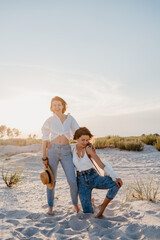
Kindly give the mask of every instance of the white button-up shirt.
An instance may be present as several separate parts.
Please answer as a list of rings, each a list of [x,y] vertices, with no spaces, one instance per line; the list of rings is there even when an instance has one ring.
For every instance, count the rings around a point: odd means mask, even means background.
[[[59,117],[55,114],[52,115],[54,116],[49,117],[44,123],[41,130],[42,130],[42,140],[44,141],[49,140],[51,141],[59,136],[60,136],[64,135],[68,140],[72,137],[77,129],[79,129],[79,126],[75,119],[69,114],[68,115],[64,122],[62,123]]]

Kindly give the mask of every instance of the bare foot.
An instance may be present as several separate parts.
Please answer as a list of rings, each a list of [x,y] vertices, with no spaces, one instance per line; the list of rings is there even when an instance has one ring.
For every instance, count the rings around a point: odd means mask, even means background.
[[[103,213],[105,209],[112,199],[108,199],[106,196],[103,202],[100,206],[99,211],[97,214],[96,216],[95,214],[95,218],[99,218],[102,217]]]
[[[95,201],[94,200],[96,199],[92,198],[91,200],[94,207],[94,208],[98,208],[100,211],[101,205],[95,205]]]
[[[54,212],[49,212],[48,210],[47,214],[53,216],[54,214]]]
[[[95,218],[101,218],[105,209],[105,208],[102,207],[102,205],[99,206],[99,211],[95,216]]]
[[[77,214],[80,210],[78,205],[74,205],[74,210]]]
[[[53,208],[54,207],[49,207],[47,214],[53,216],[54,215]]]

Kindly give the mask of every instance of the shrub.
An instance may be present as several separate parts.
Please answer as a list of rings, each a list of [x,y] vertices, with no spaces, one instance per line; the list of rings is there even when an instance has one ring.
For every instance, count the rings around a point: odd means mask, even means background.
[[[108,136],[110,137],[100,138],[95,139],[95,143],[94,144],[95,148],[105,148],[107,147],[112,148],[110,147],[119,148],[120,150],[137,151],[142,151],[144,146],[142,142],[136,137],[130,137],[126,138],[117,136]]]
[[[160,151],[160,139],[159,137],[154,145],[155,148],[159,151]]]
[[[155,135],[149,134],[151,135],[146,135],[141,137],[142,140],[145,144],[150,145],[154,145],[156,142],[158,137]]]
[[[7,170],[6,171],[3,163],[2,168],[2,177],[5,183],[8,187],[12,187],[20,182],[21,182],[24,177],[23,175],[22,177],[22,175],[24,168],[24,164],[20,166],[15,166],[15,167],[14,171],[12,167],[11,167]]]

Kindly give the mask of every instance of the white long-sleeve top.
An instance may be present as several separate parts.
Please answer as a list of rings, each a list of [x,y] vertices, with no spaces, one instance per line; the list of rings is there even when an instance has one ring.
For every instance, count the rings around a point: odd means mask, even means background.
[[[69,114],[68,115],[64,122],[62,123],[59,117],[55,114],[52,115],[54,116],[49,117],[44,123],[41,130],[42,130],[42,140],[44,141],[48,140],[52,141],[53,140],[59,136],[60,136],[64,135],[68,140],[72,137],[76,130],[79,129],[79,126],[75,119]]]

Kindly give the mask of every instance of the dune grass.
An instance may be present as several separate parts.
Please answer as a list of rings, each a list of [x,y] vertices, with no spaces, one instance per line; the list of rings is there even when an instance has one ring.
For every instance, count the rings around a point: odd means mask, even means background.
[[[96,149],[107,148],[117,148],[121,150],[136,151],[142,151],[144,147],[144,144],[151,145],[153,145],[159,152],[160,150],[160,137],[158,134],[154,134],[146,135],[143,134],[142,136],[133,136],[127,137],[113,136],[109,136],[97,138],[95,138],[93,145],[94,145]],[[10,139],[0,139],[0,145],[10,145],[25,146],[35,144],[40,144],[42,143],[42,139],[26,138],[27,139],[21,138],[12,138]],[[74,143],[76,141],[71,140],[70,143]]]
[[[154,146],[158,151],[160,151],[160,139],[159,137],[156,141],[156,144],[155,142]]]
[[[155,181],[153,176],[152,178],[151,176],[148,180],[142,180],[142,178],[141,177],[137,177],[135,181],[127,186],[126,190],[126,194],[124,203],[125,203],[134,199],[143,200],[145,200],[153,202],[159,202],[160,200],[160,186],[159,181]]]
[[[2,178],[7,186],[7,187],[11,187],[10,188],[16,185],[21,182],[24,178],[23,173],[24,168],[24,164],[20,165],[22,166],[17,166],[11,167],[11,166],[7,169],[5,169],[5,165],[3,163],[2,168]]]
[[[107,136],[109,137],[100,138],[96,138],[94,144],[95,148],[107,148],[105,147],[112,148],[119,148],[120,150],[137,151],[142,151],[144,146],[144,144],[136,137],[127,137],[111,136]]]
[[[144,143],[148,145],[153,145],[159,152],[160,150],[160,136],[157,134],[151,134],[149,135],[142,135],[140,138],[140,140]]]
[[[41,139],[25,138],[12,138],[8,139],[0,139],[0,145],[12,145],[21,146],[25,146],[35,144],[41,144],[42,142],[42,140]]]

